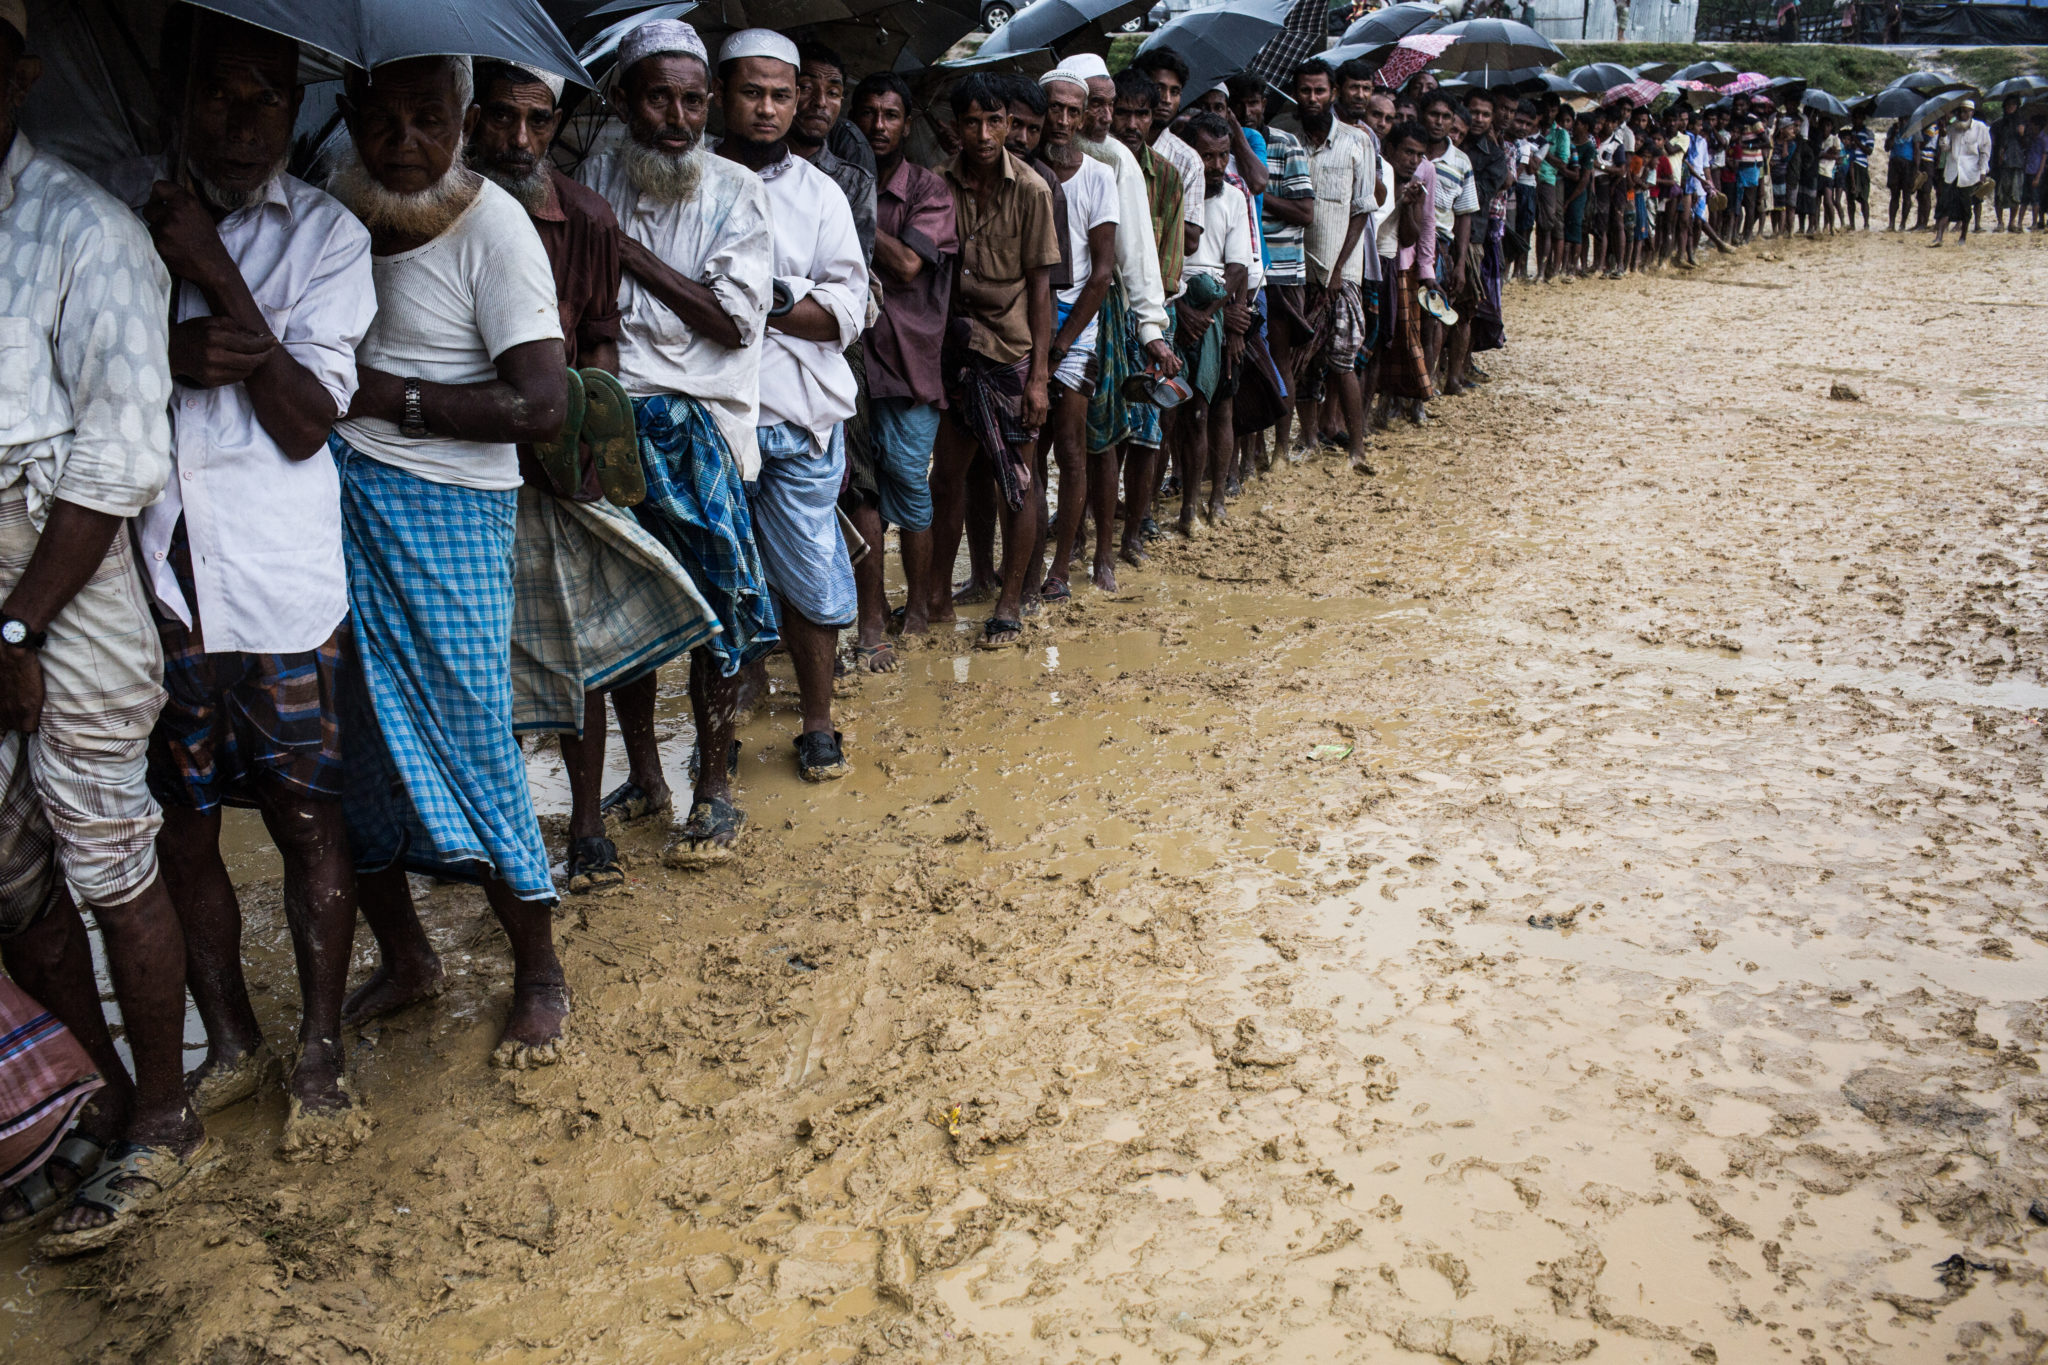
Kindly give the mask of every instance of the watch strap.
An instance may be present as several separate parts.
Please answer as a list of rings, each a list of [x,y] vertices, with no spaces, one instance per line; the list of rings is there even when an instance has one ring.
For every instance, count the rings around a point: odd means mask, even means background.
[[[428,434],[424,417],[421,381],[416,377],[407,377],[404,381],[404,406],[401,433],[410,437],[420,437]]]
[[[14,647],[37,651],[44,647],[47,639],[47,631],[33,629],[25,622],[13,617],[0,617],[0,643],[8,643]],[[5,638],[15,633],[8,627],[20,627],[23,638],[17,642]]]

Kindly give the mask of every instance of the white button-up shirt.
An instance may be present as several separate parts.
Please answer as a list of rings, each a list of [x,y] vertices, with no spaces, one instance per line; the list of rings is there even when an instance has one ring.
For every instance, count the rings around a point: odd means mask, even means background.
[[[765,186],[750,170],[707,152],[699,192],[688,203],[668,204],[640,195],[617,157],[608,153],[586,159],[577,175],[608,201],[624,231],[679,274],[707,286],[740,335],[741,346],[735,351],[697,334],[627,270],[621,282],[620,379],[631,395],[678,394],[701,401],[719,428],[748,482],[757,477],[761,462],[756,434],[763,332],[770,302],[775,250]]]
[[[833,179],[804,159],[788,154],[759,172],[768,196],[773,227],[775,276],[798,303],[807,297],[819,303],[836,323],[838,335],[833,342],[813,341],[769,328],[761,355],[759,424],[791,423],[811,433],[818,452],[829,446],[833,428],[854,415],[859,389],[843,352],[857,342],[866,324],[869,283],[867,268],[847,198]]]
[[[1249,290],[1255,291],[1263,285],[1263,273],[1250,232],[1247,197],[1239,185],[1226,181],[1221,190],[1200,200],[1204,232],[1194,250],[1186,254],[1182,279],[1189,280],[1199,274],[1208,274],[1223,283],[1227,264],[1246,267]]]
[[[1977,185],[1989,173],[1992,139],[1989,127],[1982,120],[1972,119],[1963,129],[1949,133],[1945,141],[1942,157],[1943,178],[1949,183],[1965,188]]]
[[[1328,284],[1339,267],[1336,257],[1348,232],[1350,217],[1360,214],[1373,215],[1382,162],[1370,133],[1333,119],[1327,140],[1319,147],[1310,147],[1304,135],[1316,197],[1305,242],[1309,278],[1313,283]],[[1341,279],[1356,284],[1379,279],[1378,258],[1369,224],[1352,255],[1341,263]]]
[[[1131,150],[1114,136],[1101,144],[1089,144],[1091,152],[1099,145],[1114,165],[1119,201],[1119,230],[1116,236],[1116,279],[1123,287],[1128,306],[1136,322],[1140,345],[1164,338],[1166,327],[1165,301],[1167,296],[1161,276],[1155,237],[1152,232],[1149,194],[1142,170]]]
[[[167,557],[179,517],[185,519],[203,647],[210,652],[293,653],[316,649],[330,637],[348,612],[338,478],[332,457],[324,449],[301,461],[287,457],[259,421],[245,384],[196,389],[178,383],[172,405],[175,473],[162,500],[142,513],[137,527],[149,584],[160,605],[190,627],[194,618]],[[217,231],[275,337],[327,392],[337,415],[346,410],[357,388],[356,350],[377,312],[369,233],[337,200],[287,174],[271,182],[261,202],[222,218]],[[152,158],[112,186],[134,205],[145,203],[162,164]],[[177,319],[203,317],[210,311],[197,285],[180,282]]]
[[[62,160],[36,153],[26,134],[18,131],[0,167],[0,489],[26,482],[28,514],[38,528],[45,524],[49,502],[59,499],[115,516],[131,517],[156,499],[170,474],[168,327],[169,277],[141,223],[119,201]]]

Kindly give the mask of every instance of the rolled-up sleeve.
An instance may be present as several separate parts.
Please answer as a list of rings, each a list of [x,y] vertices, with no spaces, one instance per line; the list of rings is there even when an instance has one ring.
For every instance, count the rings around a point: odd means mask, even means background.
[[[336,415],[347,411],[358,387],[356,352],[377,312],[369,233],[352,219],[337,220],[316,267],[279,338],[287,353],[322,385],[336,405]]]
[[[958,251],[956,212],[952,197],[942,180],[927,183],[927,189],[918,202],[910,206],[899,240],[929,266],[937,267]]]
[[[742,187],[719,229],[713,248],[705,262],[704,282],[739,333],[742,348],[758,344],[764,332],[767,313],[772,301],[774,242],[765,191],[758,180],[734,181]]]
[[[131,517],[156,500],[171,473],[170,376],[168,361],[169,277],[139,222],[124,214],[88,225],[74,238],[54,334],[55,371],[69,398],[73,419],[72,432],[52,497],[113,516]]]

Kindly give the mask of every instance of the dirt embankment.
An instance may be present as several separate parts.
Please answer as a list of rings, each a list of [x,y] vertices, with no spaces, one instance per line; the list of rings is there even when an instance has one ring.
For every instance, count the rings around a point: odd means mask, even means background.
[[[2048,489],[2039,466],[2048,374],[2036,345],[2048,272],[2041,238],[1974,237],[1966,254],[1881,236],[1761,249],[1686,277],[1516,291],[1513,348],[1479,396],[1444,403],[1435,429],[1383,438],[1371,482],[1325,461],[1252,486],[1223,530],[1033,624],[1024,649],[988,657],[953,639],[850,691],[842,721],[859,773],[822,790],[796,782],[782,696],[746,730],[747,858],[706,876],[663,870],[658,834],[633,833],[630,893],[566,905],[560,931],[578,1008],[564,1065],[509,1077],[484,1068],[509,964],[478,896],[444,887],[424,901],[455,985],[440,1003],[374,1029],[354,1055],[380,1128],[348,1164],[307,1170],[275,1160],[280,1102],[222,1117],[234,1158],[142,1237],[97,1260],[12,1274],[0,1336],[10,1360],[1057,1361],[2036,1361],[2048,1347],[2048,1109],[2040,654]],[[250,895],[261,1005],[281,1038],[295,993],[269,887]]]

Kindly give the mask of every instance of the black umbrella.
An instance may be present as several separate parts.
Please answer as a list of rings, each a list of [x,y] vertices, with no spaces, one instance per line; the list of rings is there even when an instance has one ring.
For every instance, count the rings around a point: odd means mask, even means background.
[[[1170,47],[1188,63],[1190,74],[1185,93],[1188,98],[1201,94],[1231,74],[1244,70],[1276,32],[1280,31],[1297,0],[1235,0],[1230,5],[1188,11],[1168,22],[1140,47],[1139,54],[1161,47]]]
[[[1780,108],[1798,105],[1806,92],[1808,83],[1804,78],[1792,77],[1778,77],[1767,82],[1762,93],[1766,95]]]
[[[1547,73],[1539,66],[1528,66],[1505,70],[1484,69],[1464,72],[1442,83],[1445,88],[1504,90],[1512,92],[1529,93],[1545,87],[1541,79]]]
[[[1869,112],[1876,118],[1895,119],[1910,117],[1926,100],[1926,96],[1917,91],[1895,87],[1885,89],[1870,98]]]
[[[192,0],[198,6],[280,33],[347,63],[367,69],[393,61],[431,55],[466,55],[505,61],[587,85],[590,80],[560,30],[537,0],[468,0],[461,4],[423,4],[418,0]]]
[[[1999,82],[1986,92],[1987,98],[2004,98],[2009,97],[2028,98],[2048,92],[2048,78],[2032,75],[2021,75]]]
[[[1692,63],[1673,72],[1668,79],[1684,81],[1689,80],[1718,85],[1725,84],[1742,74],[1737,68],[1726,62],[1709,60]]]
[[[1840,119],[1846,119],[1849,114],[1847,107],[1837,98],[1824,90],[1806,90],[1799,101],[1802,107],[1814,112]]]
[[[1632,69],[1636,78],[1662,82],[1674,78],[1680,67],[1678,63],[1663,61],[1654,61],[1641,64]]]
[[[1602,62],[1576,68],[1566,74],[1567,80],[1574,86],[1587,93],[1596,95],[1619,86],[1630,84],[1639,79],[1637,73],[1616,63]]]
[[[1020,10],[979,48],[977,55],[1001,56],[1051,46],[1093,23],[1110,30],[1149,11],[1151,0],[1037,0]]]
[[[1563,60],[1563,52],[1534,29],[1517,21],[1488,18],[1452,24],[1436,31],[1439,36],[1455,36],[1459,41],[1431,64],[1440,71],[1453,72],[1544,66]]]
[[[1919,134],[1932,124],[1949,117],[1958,106],[1973,97],[1973,91],[1957,89],[1930,98],[1907,118],[1904,125],[1904,132],[1910,136]]]
[[[1927,71],[1916,71],[1903,76],[1891,83],[1888,89],[1904,89],[1917,91],[1924,94],[1930,94],[1950,84],[1941,75]]]
[[[1373,11],[1354,22],[1345,30],[1340,40],[1343,45],[1387,45],[1413,33],[1431,33],[1442,29],[1448,22],[1439,6],[1405,0]]]
[[[1316,55],[1318,59],[1328,63],[1334,72],[1352,59],[1364,57],[1380,61],[1391,49],[1392,44],[1380,43],[1354,44],[1344,43],[1330,48]]]

